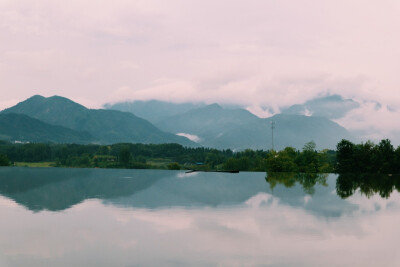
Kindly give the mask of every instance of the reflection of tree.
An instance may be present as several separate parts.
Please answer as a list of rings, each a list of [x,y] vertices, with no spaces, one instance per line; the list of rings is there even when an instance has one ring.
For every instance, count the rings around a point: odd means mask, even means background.
[[[288,188],[292,187],[298,182],[302,187],[305,193],[310,195],[314,194],[315,190],[315,185],[327,186],[327,180],[328,174],[316,173],[292,173],[271,172],[267,173],[266,180],[270,185],[272,191],[277,184],[282,184]]]
[[[339,174],[336,183],[336,190],[338,195],[342,198],[346,198],[352,196],[359,188],[360,193],[368,197],[368,198],[378,193],[382,198],[388,198],[395,188],[398,192],[400,188],[400,175],[371,174],[363,174],[347,173],[345,174]]]

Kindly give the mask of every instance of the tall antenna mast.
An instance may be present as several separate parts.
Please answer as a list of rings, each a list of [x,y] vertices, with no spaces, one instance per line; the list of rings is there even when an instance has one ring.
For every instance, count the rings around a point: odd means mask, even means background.
[[[272,150],[274,150],[274,136],[275,122],[276,121],[272,120],[271,125],[272,139]]]

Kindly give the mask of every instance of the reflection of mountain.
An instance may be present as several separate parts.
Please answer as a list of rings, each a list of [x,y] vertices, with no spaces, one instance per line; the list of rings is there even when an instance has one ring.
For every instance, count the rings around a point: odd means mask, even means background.
[[[169,173],[158,171],[152,171],[150,176],[145,170],[114,170],[84,169],[42,168],[0,168],[0,194],[8,197],[31,210],[38,211],[46,209],[55,211],[66,209],[87,199],[94,198],[107,199],[130,195],[134,194],[149,187],[158,180],[165,177]]]
[[[275,183],[273,188],[266,182],[265,173],[245,172],[237,174],[213,173],[198,173],[194,176],[188,176],[180,173],[183,178],[175,177],[171,177],[159,181],[147,189],[136,194],[115,199],[108,199],[106,203],[128,207],[158,208],[175,206],[196,207],[201,207],[205,206],[209,207],[237,205],[241,205],[248,200],[260,193],[267,193],[279,200],[280,204],[287,205],[307,210],[315,214],[327,217],[338,217],[357,208],[351,204],[342,200],[335,193],[335,176],[331,175],[327,177],[320,177],[316,180],[312,177],[308,179],[303,177],[303,185],[297,181],[289,188],[279,183]],[[304,184],[308,189],[313,188],[313,195],[304,192]],[[312,187],[310,181],[316,181]],[[274,178],[277,179],[276,173]]]
[[[48,210],[57,211],[66,209],[87,199],[96,198],[101,200],[110,205],[115,205],[129,208],[136,207],[151,209],[169,208],[174,206],[193,208],[242,205],[248,200],[261,193],[271,195],[283,205],[287,205],[303,209],[318,215],[329,217],[337,217],[355,208],[350,203],[339,198],[335,193],[335,176],[323,177],[302,177],[300,181],[287,182],[287,176],[279,177],[276,174],[265,179],[265,173],[241,173],[237,174],[217,173],[202,173],[186,174],[180,171],[138,170],[92,169],[32,168],[0,168],[0,194],[9,198],[31,210],[35,211]],[[305,187],[314,189],[312,196],[304,192]],[[284,184],[290,185],[288,189]],[[267,179],[271,184],[266,183]]]
[[[253,196],[260,192],[265,192],[269,191],[264,179],[262,179],[265,173],[243,173],[235,174],[202,172],[187,174],[178,171],[172,173],[175,175],[159,181],[151,187],[146,190],[130,196],[109,200],[111,203],[126,206],[131,206],[149,208],[155,208],[177,206],[195,207],[208,206],[215,207],[221,205],[226,205],[241,204]]]

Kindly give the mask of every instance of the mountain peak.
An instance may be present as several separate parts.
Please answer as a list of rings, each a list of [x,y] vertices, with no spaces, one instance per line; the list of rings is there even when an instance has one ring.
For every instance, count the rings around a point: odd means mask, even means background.
[[[204,109],[213,110],[221,110],[224,108],[222,107],[218,104],[216,103],[212,103],[214,104],[210,104],[204,107]]]
[[[219,104],[215,103],[211,103],[213,104],[210,104],[204,107],[204,108],[209,109],[222,109],[222,108]]]
[[[50,97],[44,97],[40,95],[35,95],[19,103],[15,106],[8,109],[10,113],[11,112],[22,113],[18,111],[23,109],[24,111],[28,110],[32,108],[37,108],[39,104],[42,108],[46,108],[48,110],[58,110],[61,108],[65,111],[69,109],[85,109],[87,108],[67,98],[55,95]]]
[[[60,125],[59,119],[69,114],[85,113],[87,110],[85,107],[66,98],[58,96],[47,97],[47,98],[39,95],[35,95],[21,102],[14,106],[9,108],[2,111],[2,113],[12,113],[25,114],[31,117],[44,120],[45,121],[52,124]],[[43,118],[52,118],[47,121]]]
[[[40,95],[34,95],[29,98],[27,100],[43,99],[45,99],[45,97]]]

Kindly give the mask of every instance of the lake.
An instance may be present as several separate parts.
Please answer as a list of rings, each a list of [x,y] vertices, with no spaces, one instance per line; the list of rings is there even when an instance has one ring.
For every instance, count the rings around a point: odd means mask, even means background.
[[[217,266],[400,266],[400,256],[397,245],[400,234],[400,198],[397,189],[397,177],[382,178],[385,184],[370,188],[363,179],[356,184],[352,180],[332,174],[328,175],[275,174],[242,172],[238,174],[197,172],[188,174],[182,171],[94,169],[32,168],[5,168],[0,168],[0,266]]]

